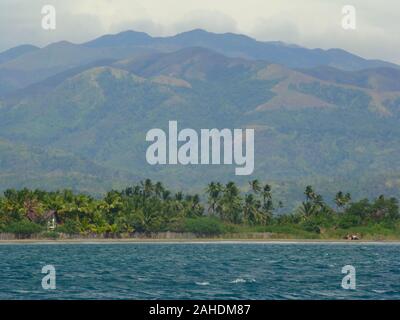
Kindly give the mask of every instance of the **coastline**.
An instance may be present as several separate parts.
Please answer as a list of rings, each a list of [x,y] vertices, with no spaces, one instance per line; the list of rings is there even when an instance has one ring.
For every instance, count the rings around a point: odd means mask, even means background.
[[[138,244],[347,244],[351,245],[364,244],[400,244],[400,240],[359,240],[355,241],[340,239],[217,239],[213,238],[195,239],[153,239],[149,238],[147,239],[143,238],[139,239],[130,238],[122,239],[85,239],[64,239],[60,240],[46,239],[24,239],[4,240],[0,240],[0,245],[15,244],[125,244],[135,243]]]

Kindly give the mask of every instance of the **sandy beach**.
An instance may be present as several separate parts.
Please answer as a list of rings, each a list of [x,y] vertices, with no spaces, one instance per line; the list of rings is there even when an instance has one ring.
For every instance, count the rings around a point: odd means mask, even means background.
[[[129,239],[64,239],[60,240],[40,239],[28,239],[6,240],[0,240],[0,245],[5,244],[121,244],[125,243],[150,244],[152,243],[157,244],[244,244],[248,243],[253,244],[347,244],[351,245],[370,244],[400,244],[400,240],[363,240],[355,241],[336,239],[211,239],[135,239],[131,238]]]

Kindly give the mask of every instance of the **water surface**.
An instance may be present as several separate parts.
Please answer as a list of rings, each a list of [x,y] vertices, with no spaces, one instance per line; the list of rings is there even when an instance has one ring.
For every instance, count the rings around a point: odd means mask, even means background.
[[[264,243],[194,243],[190,244],[176,243],[100,243],[95,244],[0,244],[0,299],[400,299],[400,244],[380,244]],[[43,290],[41,285],[42,277],[42,267],[50,264],[56,267],[56,290]],[[343,275],[341,271],[344,265],[353,265],[356,269],[356,290],[344,290],[341,286]]]

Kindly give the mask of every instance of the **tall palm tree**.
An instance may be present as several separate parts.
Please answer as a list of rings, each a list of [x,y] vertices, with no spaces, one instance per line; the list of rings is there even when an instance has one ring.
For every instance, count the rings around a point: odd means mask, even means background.
[[[171,196],[171,191],[167,190],[163,190],[162,195],[162,200],[165,201],[169,200]]]
[[[178,201],[182,201],[184,197],[183,193],[180,191],[176,193],[175,196],[175,200]]]
[[[340,191],[335,195],[335,199],[334,200],[337,207],[338,211],[342,211],[341,210],[344,206],[345,202],[344,200],[344,196],[342,191]]]
[[[318,210],[314,204],[310,202],[302,202],[302,204],[298,210],[299,212],[303,217],[305,219],[309,217],[317,214]]]
[[[262,190],[263,204],[263,208],[265,211],[269,211],[273,210],[272,195],[271,191],[272,189],[270,185],[269,184],[265,184]]]
[[[214,216],[217,212],[218,203],[219,203],[222,191],[222,186],[219,182],[215,183],[216,182],[212,182],[207,186],[206,191],[207,195],[208,193],[208,201],[209,207],[208,211]]]
[[[152,179],[146,179],[143,183],[143,181],[141,182],[143,194],[145,198],[149,198],[154,190],[154,186],[151,180]]]
[[[251,194],[249,194],[245,196],[244,206],[243,208],[244,218],[247,223],[252,224],[255,222],[254,208],[254,204],[255,200],[253,195]]]
[[[240,223],[241,219],[242,205],[240,195],[240,191],[234,182],[229,182],[225,187],[223,191],[223,195],[221,200],[222,204],[222,219],[227,220],[234,223]]]
[[[350,203],[352,199],[351,194],[350,193],[346,193],[344,197],[345,199],[346,204]]]
[[[258,194],[261,190],[260,182],[256,179],[254,180],[253,180],[249,182],[251,190],[256,194]]]
[[[162,182],[161,184],[161,182],[157,182],[154,186],[154,190],[156,197],[160,198],[163,193],[164,189]]]
[[[313,200],[315,201],[313,201],[314,205],[318,207],[318,208],[322,208],[326,205],[323,199],[322,195],[319,194],[315,195],[315,196]]]
[[[306,195],[306,201],[310,201],[315,199],[316,195],[312,187],[313,186],[308,185],[305,190],[304,194]]]
[[[342,211],[345,206],[351,201],[351,197],[350,193],[343,194],[343,193],[344,192],[340,191],[335,195],[335,199],[334,200],[336,205],[338,209],[338,211]]]

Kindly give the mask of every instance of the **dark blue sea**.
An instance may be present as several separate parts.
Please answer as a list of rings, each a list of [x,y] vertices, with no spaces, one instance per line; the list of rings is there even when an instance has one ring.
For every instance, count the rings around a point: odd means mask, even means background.
[[[400,244],[379,244],[351,243],[347,244],[327,243],[183,243],[104,243],[67,244],[0,244],[0,299],[400,299]],[[42,268],[46,265],[54,265],[56,273],[55,290],[46,290],[42,288]],[[354,266],[356,273],[356,289],[342,289],[342,267],[346,265]]]

